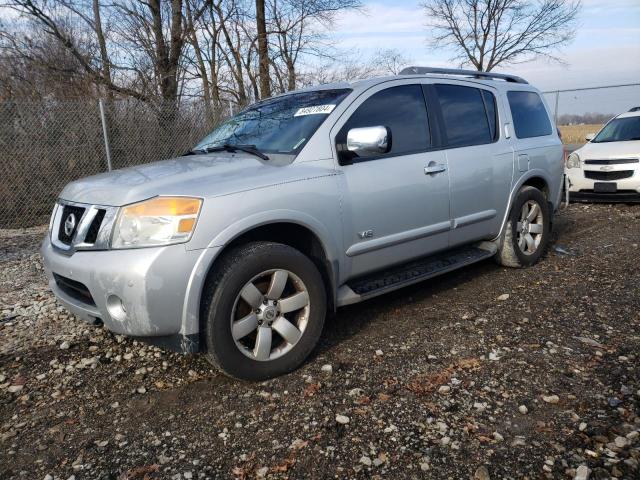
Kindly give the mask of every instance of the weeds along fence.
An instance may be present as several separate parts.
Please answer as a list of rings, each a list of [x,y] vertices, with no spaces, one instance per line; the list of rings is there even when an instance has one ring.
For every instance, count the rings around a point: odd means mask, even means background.
[[[191,148],[214,127],[220,119],[208,114],[198,105],[169,106],[165,105],[154,106],[128,100],[108,102],[91,100],[87,101],[45,101],[37,103],[13,102],[0,102],[0,163],[2,170],[0,185],[0,228],[13,228],[46,224],[57,196],[68,182],[82,177],[180,155]]]

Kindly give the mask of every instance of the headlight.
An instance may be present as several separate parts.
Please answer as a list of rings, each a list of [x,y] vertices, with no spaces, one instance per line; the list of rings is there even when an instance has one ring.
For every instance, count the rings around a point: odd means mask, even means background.
[[[571,153],[568,157],[566,162],[566,166],[568,169],[575,168],[580,168],[580,159],[577,153]]]
[[[158,197],[127,206],[121,208],[116,221],[111,244],[112,248],[116,249],[158,246],[186,242],[190,239],[195,227],[202,203],[202,199],[186,197]]]

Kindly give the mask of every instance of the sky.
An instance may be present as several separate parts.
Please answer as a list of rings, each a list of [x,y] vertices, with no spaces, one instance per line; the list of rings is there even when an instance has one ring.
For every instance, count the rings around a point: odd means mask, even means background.
[[[523,77],[542,91],[632,83],[640,83],[640,0],[583,0],[576,36],[572,43],[562,48],[557,55],[566,62],[562,64],[541,59],[496,69]],[[450,62],[451,53],[443,50],[434,51],[428,44],[429,34],[426,17],[419,0],[364,0],[365,8],[362,12],[354,11],[341,13],[332,34],[342,48],[359,52],[365,57],[379,49],[393,48],[399,51],[416,65],[443,67],[459,67]],[[640,105],[640,87],[596,91],[563,93],[560,97],[559,113],[583,113],[590,110],[617,114],[619,109],[628,109],[627,105]],[[553,103],[553,95],[548,95],[548,100]]]

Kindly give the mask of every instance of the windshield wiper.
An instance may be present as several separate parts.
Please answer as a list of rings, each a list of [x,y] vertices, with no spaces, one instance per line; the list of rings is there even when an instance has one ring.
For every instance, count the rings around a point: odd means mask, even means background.
[[[202,149],[192,150],[192,152],[197,153],[211,153],[221,151],[226,151],[233,152],[240,151],[248,153],[256,156],[267,161],[271,159],[263,153],[259,151],[255,145],[229,144],[224,144],[220,146],[210,147],[206,147]]]

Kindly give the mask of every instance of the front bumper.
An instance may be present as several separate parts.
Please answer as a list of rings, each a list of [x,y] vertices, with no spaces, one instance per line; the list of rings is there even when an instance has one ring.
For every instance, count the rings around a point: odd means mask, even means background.
[[[192,338],[198,334],[197,327],[191,320],[198,318],[197,303],[193,299],[189,290],[197,284],[193,279],[203,256],[200,250],[187,250],[184,244],[162,247],[125,250],[90,251],[77,251],[71,255],[63,254],[53,246],[48,235],[40,248],[50,287],[56,296],[66,308],[86,321],[93,323],[98,319],[102,321],[107,329],[119,334],[137,337],[156,337],[162,343],[167,343],[167,337]],[[73,289],[68,288],[68,284],[85,286],[91,296],[74,295]],[[124,308],[124,315],[113,314],[113,300],[117,297]],[[65,284],[56,279],[54,274],[72,281]],[[193,350],[193,347],[181,345],[179,350]]]
[[[631,170],[636,168],[632,176],[626,178],[615,180],[597,180],[585,177],[585,169],[581,168],[577,169],[568,169],[565,171],[568,181],[569,196],[571,201],[600,202],[640,202],[640,169],[626,165],[620,165],[615,168],[614,172],[617,170]],[[616,193],[595,192],[595,183],[616,183]],[[593,171],[597,171],[594,167]]]

